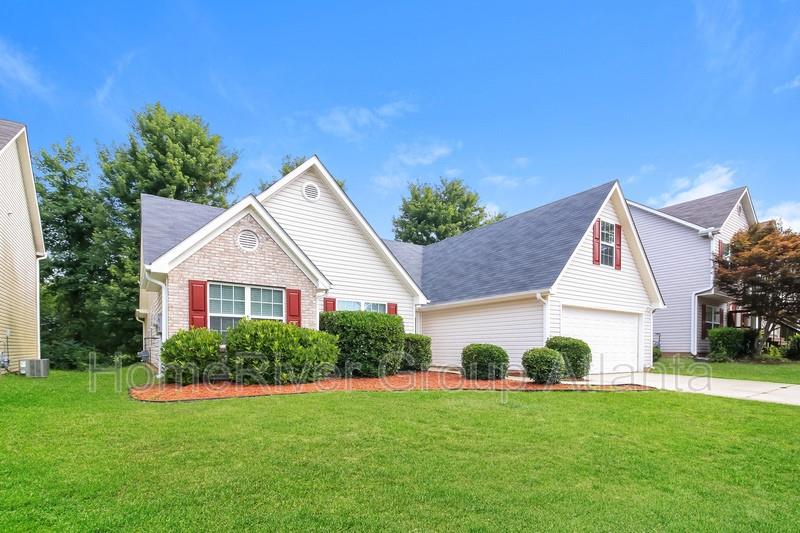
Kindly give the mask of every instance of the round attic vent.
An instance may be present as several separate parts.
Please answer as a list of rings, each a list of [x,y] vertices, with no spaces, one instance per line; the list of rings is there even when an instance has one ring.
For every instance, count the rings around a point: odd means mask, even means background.
[[[237,241],[238,245],[242,250],[247,251],[254,251],[258,246],[259,242],[258,237],[253,231],[249,230],[243,230],[238,234]]]
[[[315,183],[308,183],[304,184],[302,191],[303,191],[303,195],[307,200],[314,201],[318,199],[320,195],[319,187]]]

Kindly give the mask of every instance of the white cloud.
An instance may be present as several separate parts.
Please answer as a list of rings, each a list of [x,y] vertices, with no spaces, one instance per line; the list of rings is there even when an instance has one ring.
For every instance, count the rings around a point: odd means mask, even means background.
[[[487,202],[484,206],[486,210],[486,212],[489,217],[493,217],[500,213],[501,211],[500,207],[495,203],[491,202]]]
[[[114,70],[111,74],[107,75],[102,85],[95,89],[94,101],[96,105],[103,107],[107,102],[111,92],[118,80],[118,79],[134,58],[135,54],[132,50],[126,54],[118,61]]]
[[[636,174],[631,175],[624,179],[624,183],[633,183],[639,181],[639,179],[653,173],[656,169],[656,166],[652,164],[645,164],[641,165]]]
[[[416,143],[409,145],[400,145],[397,149],[394,155],[398,162],[406,166],[423,166],[432,164],[438,160],[451,154],[454,148],[447,143],[436,141],[423,143]]]
[[[394,101],[372,109],[365,107],[337,107],[317,117],[316,121],[318,128],[322,131],[344,139],[348,141],[356,141],[364,137],[368,130],[385,128],[388,124],[388,120],[398,118],[417,110],[416,105],[403,101]]]
[[[783,224],[784,228],[789,228],[796,232],[800,231],[800,202],[787,201],[768,208],[764,213],[763,220],[774,219],[779,219]]]
[[[528,185],[540,182],[538,177],[515,177],[497,174],[498,175],[490,175],[482,178],[482,181],[501,188],[511,189],[519,187],[521,185]]]
[[[744,89],[752,86],[757,74],[762,48],[762,37],[758,34],[745,29],[745,18],[741,3],[736,0],[711,1],[707,0],[695,0],[695,20],[698,36],[704,46],[707,70],[740,80]]]
[[[648,203],[658,206],[671,205],[715,194],[732,188],[734,183],[733,179],[735,172],[732,168],[719,164],[714,164],[695,178],[680,177],[674,180],[670,191],[648,199]]]
[[[775,88],[773,92],[776,94],[789,90],[800,89],[800,74],[793,79]]]
[[[38,70],[30,58],[14,48],[10,43],[0,38],[0,86],[12,93],[29,92],[47,101],[51,95],[51,88],[43,80]]]
[[[515,166],[523,168],[527,167],[530,161],[528,157],[522,156],[514,158],[513,163]]]
[[[394,189],[403,187],[408,180],[407,178],[399,175],[391,175],[385,174],[374,177],[372,181],[378,188],[383,189]]]
[[[456,168],[448,168],[443,171],[443,176],[450,179],[458,177],[462,173],[460,169]]]

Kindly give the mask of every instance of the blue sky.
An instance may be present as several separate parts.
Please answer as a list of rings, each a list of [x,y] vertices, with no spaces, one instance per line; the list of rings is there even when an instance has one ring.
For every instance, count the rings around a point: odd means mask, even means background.
[[[347,191],[382,236],[391,236],[391,222],[408,181],[461,176],[491,207],[513,214],[618,177],[628,198],[661,205],[747,184],[751,187],[760,219],[778,215],[800,230],[800,0],[758,2],[560,3],[416,3],[300,4],[161,2],[136,2],[120,8],[116,2],[15,2],[4,7],[5,24],[0,27],[0,117],[27,122],[34,150],[72,136],[87,156],[94,157],[96,145],[124,141],[132,111],[158,99],[169,109],[201,115],[230,148],[240,152],[238,195],[253,191],[259,178],[274,176],[282,154],[317,154],[335,175],[347,181]]]

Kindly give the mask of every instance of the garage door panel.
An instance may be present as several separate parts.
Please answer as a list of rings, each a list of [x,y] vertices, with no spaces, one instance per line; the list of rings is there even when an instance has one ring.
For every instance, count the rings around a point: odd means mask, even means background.
[[[564,306],[562,318],[562,335],[582,339],[590,346],[592,353],[591,373],[603,373],[626,372],[640,370],[641,366],[638,355],[639,349],[639,314],[585,308]]]

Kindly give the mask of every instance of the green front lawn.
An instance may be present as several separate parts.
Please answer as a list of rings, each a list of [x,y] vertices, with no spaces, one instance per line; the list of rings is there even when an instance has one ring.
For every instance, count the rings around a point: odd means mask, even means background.
[[[668,392],[611,393],[530,393],[454,392],[335,393],[167,404],[141,404],[113,391],[113,377],[102,377],[98,393],[88,393],[89,377],[84,373],[53,372],[48,380],[0,376],[0,530],[220,530],[263,529],[296,530],[528,530],[533,529],[660,530],[793,530],[800,521],[800,408]]]
[[[780,363],[736,362],[714,363],[696,362],[690,357],[664,357],[653,365],[652,372],[723,378],[762,381],[793,384],[800,384],[800,362]]]

